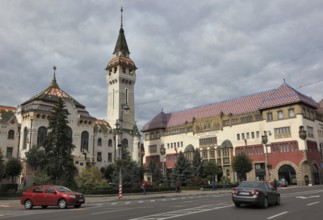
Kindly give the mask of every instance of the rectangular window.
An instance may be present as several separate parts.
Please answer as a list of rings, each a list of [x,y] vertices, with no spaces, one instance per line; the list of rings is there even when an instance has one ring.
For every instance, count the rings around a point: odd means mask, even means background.
[[[243,133],[241,133],[241,139],[244,140],[245,138],[245,134]]]
[[[250,135],[248,131],[246,134],[246,138],[249,139],[250,139]]]
[[[295,117],[295,114],[294,109],[290,109],[289,108],[288,113],[289,118],[291,118]]]
[[[13,147],[7,147],[6,158],[10,159],[11,158],[13,157]]]
[[[276,138],[282,138],[291,137],[291,134],[290,127],[282,127],[280,128],[276,128],[274,129],[275,137]]]
[[[148,141],[149,139],[149,134],[147,132],[145,135],[145,141]]]
[[[271,112],[267,113],[267,121],[273,121],[273,116]]]
[[[151,145],[147,148],[149,149],[149,153],[157,153],[157,145]]]
[[[308,137],[313,138],[314,138],[314,131],[313,127],[307,126]]]
[[[153,140],[154,138],[154,133],[152,133],[154,132],[150,133],[150,140]]]
[[[260,136],[260,132],[258,130],[256,133],[256,138],[259,138]]]
[[[100,162],[102,161],[102,153],[101,152],[97,152],[97,161]]]
[[[160,133],[158,132],[160,131],[156,132],[156,139],[159,139],[160,137]]]
[[[278,111],[277,114],[278,119],[283,119],[284,118],[283,113],[283,111]]]
[[[108,153],[108,162],[112,162],[112,153]]]
[[[237,140],[240,140],[240,134],[237,134]]]
[[[251,138],[253,138],[254,140],[255,136],[254,132],[251,132]]]
[[[167,149],[171,148],[170,147],[170,144],[168,142],[167,144]]]

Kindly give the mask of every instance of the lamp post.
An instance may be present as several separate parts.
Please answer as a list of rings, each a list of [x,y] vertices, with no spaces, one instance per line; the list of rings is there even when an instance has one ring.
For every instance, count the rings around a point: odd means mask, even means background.
[[[164,144],[162,144],[160,148],[160,154],[162,155],[162,159],[163,171],[163,177],[165,177],[165,158],[166,150],[164,146]]]
[[[121,162],[122,158],[121,145],[120,140],[119,138],[121,133],[120,130],[120,123],[118,118],[116,121],[115,127],[116,125],[116,144],[118,148],[119,160],[119,183],[118,196],[119,200],[122,199],[122,166]]]
[[[267,147],[271,145],[267,145],[268,141],[268,135],[271,136],[271,132],[269,131],[264,131],[264,135],[262,135],[262,143],[263,143],[265,147],[266,157],[265,167],[266,173],[266,179],[269,180],[270,180],[270,174],[268,160],[268,151]]]
[[[122,168],[123,164],[122,151],[122,137],[121,139],[122,131],[122,123],[124,122],[123,118],[123,114],[125,110],[127,111],[130,109],[128,104],[126,103],[122,104],[121,105],[121,112],[119,116],[119,119],[116,120],[116,125],[115,123],[116,129],[116,142],[118,147],[119,153],[119,165],[120,163],[119,170],[119,188],[118,197],[120,201],[122,198],[122,190],[123,186],[122,179]]]
[[[307,136],[307,132],[308,131],[304,130],[304,126],[300,126],[299,129],[299,137],[304,141],[305,141],[305,150],[307,150],[306,142],[305,139],[306,141]],[[311,175],[306,175],[305,178],[305,185],[307,185],[311,186],[311,179],[310,179],[307,177]]]

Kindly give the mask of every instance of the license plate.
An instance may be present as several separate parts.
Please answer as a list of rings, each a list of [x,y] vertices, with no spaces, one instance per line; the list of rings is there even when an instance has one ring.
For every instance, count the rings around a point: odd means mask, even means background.
[[[84,202],[84,199],[79,199],[79,202]]]
[[[247,192],[241,192],[238,194],[243,195],[249,195],[249,193]]]

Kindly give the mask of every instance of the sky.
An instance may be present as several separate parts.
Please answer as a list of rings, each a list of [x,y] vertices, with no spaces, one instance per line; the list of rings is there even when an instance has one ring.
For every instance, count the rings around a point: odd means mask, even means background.
[[[300,92],[311,97],[318,102],[323,98],[323,0],[273,0],[269,1],[249,0],[205,0],[201,1],[183,0],[166,0],[160,1],[140,0],[0,0],[0,105],[16,107],[48,87],[53,77],[53,66],[57,67],[56,78],[60,88],[86,107],[90,114],[98,119],[107,119],[107,87],[105,67],[113,57],[113,53],[120,27],[121,14],[120,10],[123,6],[123,26],[130,53],[130,57],[138,67],[135,88],[135,111],[137,124],[140,129],[155,116],[162,111],[166,113],[179,111],[198,106],[206,105],[277,88],[285,82]]]

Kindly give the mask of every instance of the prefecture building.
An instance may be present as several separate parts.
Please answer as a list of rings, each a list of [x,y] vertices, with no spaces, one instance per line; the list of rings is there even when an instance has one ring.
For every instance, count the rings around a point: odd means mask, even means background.
[[[263,179],[279,179],[284,178],[291,184],[303,185],[308,184],[318,184],[323,183],[323,177],[322,173],[323,163],[323,100],[318,103],[311,98],[299,92],[284,82],[278,88],[225,101],[169,113],[161,112],[143,127],[145,152],[144,164],[154,160],[169,173],[175,165],[179,151],[183,151],[187,158],[192,158],[192,153],[195,149],[199,149],[203,159],[216,161],[221,171],[218,177],[219,181],[223,175],[237,182],[237,175],[232,169],[231,163],[234,156],[241,152],[245,152],[253,160],[253,170],[245,176],[248,180]],[[166,154],[161,154],[162,147],[166,150]]]

